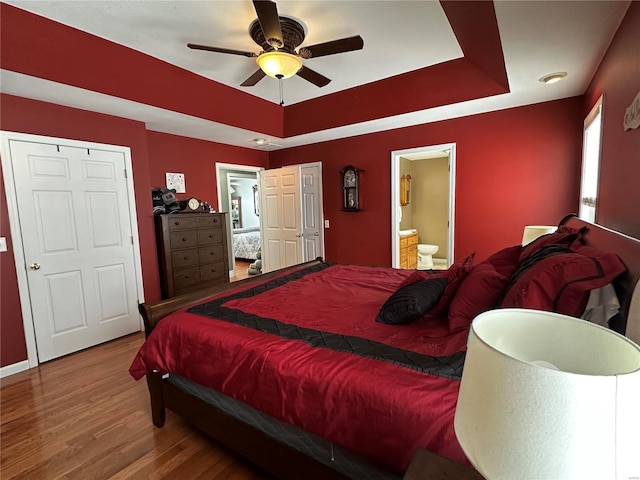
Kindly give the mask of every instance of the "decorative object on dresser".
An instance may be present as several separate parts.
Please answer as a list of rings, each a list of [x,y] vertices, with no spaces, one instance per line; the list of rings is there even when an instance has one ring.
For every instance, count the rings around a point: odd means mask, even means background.
[[[359,190],[359,172],[363,171],[353,166],[347,166],[340,172],[342,177],[342,211],[360,211]]]
[[[406,269],[416,269],[418,261],[418,234],[416,230],[400,231],[400,264],[399,268]],[[409,232],[404,235],[403,232]]]
[[[187,214],[155,215],[157,246],[161,278],[162,296],[168,298],[203,288],[229,282],[229,274],[227,250],[226,222],[224,213],[192,213]]]
[[[469,460],[488,479],[549,478],[567,478],[622,479],[637,478],[640,473],[640,458],[637,451],[637,435],[640,428],[640,412],[637,405],[640,398],[640,347],[629,339],[607,328],[576,318],[556,313],[526,309],[499,309],[482,313],[472,323],[465,364],[455,416],[455,432]]]

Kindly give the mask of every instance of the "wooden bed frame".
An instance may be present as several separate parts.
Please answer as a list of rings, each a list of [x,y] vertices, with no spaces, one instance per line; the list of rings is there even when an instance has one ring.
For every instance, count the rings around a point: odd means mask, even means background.
[[[165,422],[165,409],[171,410],[199,429],[244,457],[260,468],[280,479],[316,479],[320,480],[343,479],[347,477],[325,465],[272,438],[260,431],[222,412],[213,406],[184,392],[162,378],[159,371],[146,375],[151,401],[153,425],[161,428]],[[622,321],[616,328],[636,343],[640,343],[640,241],[606,228],[580,220],[574,215],[568,215],[558,223],[575,228],[587,227],[584,239],[586,244],[599,249],[616,253],[623,261],[629,270],[616,280],[615,287],[621,302]],[[292,272],[319,263],[321,259],[225,285],[213,287],[152,304],[140,304],[139,309],[144,322],[147,337],[161,319],[178,309],[220,293],[266,280],[287,271]]]

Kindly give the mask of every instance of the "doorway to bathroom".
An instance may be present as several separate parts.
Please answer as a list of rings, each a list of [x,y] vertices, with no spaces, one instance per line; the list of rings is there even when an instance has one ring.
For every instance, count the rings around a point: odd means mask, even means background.
[[[454,262],[455,167],[456,143],[448,143],[391,152],[391,225],[392,267],[400,268],[400,247],[401,233],[407,235],[418,232],[418,251],[426,252],[419,255],[418,268],[433,268],[446,268]]]

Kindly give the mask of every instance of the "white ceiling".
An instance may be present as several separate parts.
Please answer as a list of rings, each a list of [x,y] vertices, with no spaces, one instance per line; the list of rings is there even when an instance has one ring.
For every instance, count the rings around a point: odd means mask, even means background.
[[[292,146],[411,125],[573,96],[583,94],[628,7],[629,1],[497,1],[495,7],[511,93],[284,139],[266,138],[279,146],[262,147],[268,149]],[[253,58],[187,49],[186,42],[257,52],[261,49],[250,39],[247,29],[256,16],[250,0],[196,1],[44,1],[8,0],[10,4],[143,52],[211,79],[275,103],[279,102],[278,81],[267,76],[254,87],[239,87],[240,83],[258,69]],[[288,105],[460,57],[462,53],[439,3],[434,1],[396,1],[325,0],[303,1],[277,0],[278,13],[301,21],[306,30],[304,46],[359,34],[364,38],[364,50],[305,60],[308,67],[332,79],[329,85],[321,89],[297,76],[284,80],[284,101]],[[264,135],[77,88],[2,70],[0,78],[2,92],[145,121],[149,129],[254,148],[250,140]],[[568,72],[567,78],[558,84],[545,85],[537,81],[542,75],[560,71]]]

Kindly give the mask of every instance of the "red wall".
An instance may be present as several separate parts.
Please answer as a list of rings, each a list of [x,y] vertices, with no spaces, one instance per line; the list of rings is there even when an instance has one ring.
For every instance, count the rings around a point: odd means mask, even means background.
[[[585,95],[583,118],[593,106],[602,93],[604,94],[603,139],[602,147],[597,222],[603,225],[640,239],[640,189],[638,185],[640,177],[640,128],[624,132],[623,125],[624,113],[640,90],[640,19],[640,2],[632,2]]]
[[[338,140],[272,152],[270,156],[271,167],[314,161],[323,161],[323,183],[324,215],[331,225],[325,232],[326,258],[333,261],[361,264],[391,265],[390,157],[392,151],[453,142],[457,145],[455,228],[455,256],[459,258],[475,251],[478,260],[505,246],[519,243],[525,224],[555,224],[567,213],[576,211],[578,203],[582,129],[582,97],[568,99]],[[344,212],[340,210],[340,172],[349,163],[365,171],[361,176],[361,201],[363,210],[359,212]]]
[[[153,186],[165,186],[165,172],[185,173],[185,179],[186,193],[176,195],[181,199],[193,197],[209,203],[218,211],[215,168],[215,163],[231,163],[250,166],[268,167],[268,153],[251,149],[232,146],[180,136],[150,131],[147,132],[149,155],[151,162],[151,182]]]

